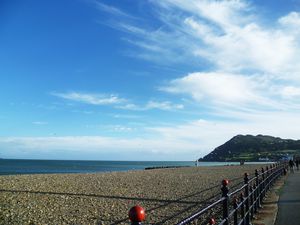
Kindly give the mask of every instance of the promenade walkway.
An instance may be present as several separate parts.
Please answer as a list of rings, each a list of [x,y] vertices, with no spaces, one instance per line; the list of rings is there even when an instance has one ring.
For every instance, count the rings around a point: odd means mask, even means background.
[[[278,205],[278,212],[276,220],[275,225],[300,225],[300,171],[295,171],[294,173],[290,173],[283,188],[281,193],[280,194]]]

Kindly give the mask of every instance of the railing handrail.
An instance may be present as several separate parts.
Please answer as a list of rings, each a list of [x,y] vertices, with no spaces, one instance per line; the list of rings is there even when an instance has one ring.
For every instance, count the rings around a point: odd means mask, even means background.
[[[245,222],[245,218],[248,217],[250,218],[255,210],[254,208],[257,206],[258,198],[265,195],[265,193],[271,184],[278,178],[282,171],[282,170],[286,168],[287,164],[286,162],[282,163],[276,163],[272,166],[266,168],[266,170],[262,168],[262,172],[254,176],[250,179],[247,178],[247,183],[236,189],[228,194],[228,198],[232,197],[247,188],[251,187],[251,191],[248,190],[248,196],[244,197],[242,201],[238,203],[236,208],[230,211],[227,218],[223,218],[218,224],[220,225],[228,223],[228,219],[232,217],[242,206],[245,206],[246,202],[250,200],[249,197],[253,198],[253,195],[258,191],[260,192],[255,199],[252,199],[251,206],[248,202],[248,210],[245,211],[242,219],[236,224],[242,224]],[[197,212],[181,221],[176,225],[183,225],[193,221],[205,213],[209,210],[227,199],[225,197],[221,197],[221,198]],[[258,178],[258,186],[255,186],[257,181]],[[247,221],[243,224],[250,224]],[[239,177],[235,180],[240,179]],[[274,175],[277,174],[277,176]]]
[[[184,225],[196,220],[213,208],[222,203],[222,207],[218,208],[218,213],[223,210],[223,216],[217,225],[226,225],[231,224],[229,220],[233,217],[234,221],[233,225],[250,225],[250,220],[254,218],[254,215],[260,207],[266,193],[270,188],[273,183],[277,180],[280,175],[285,175],[288,167],[287,162],[283,162],[279,163],[275,163],[268,166],[264,169],[262,166],[260,174],[256,168],[254,177],[249,177],[248,173],[244,173],[244,181],[238,183],[233,186],[234,190],[230,193],[228,187],[229,180],[222,180],[222,197],[220,197],[212,203],[208,205],[177,223],[176,225]],[[145,213],[143,208],[139,206],[136,206],[131,208],[129,215],[133,225],[141,225],[145,217]],[[210,217],[209,222],[210,225],[215,224],[215,219]],[[233,203],[233,210],[230,206],[230,199],[234,197],[235,196]],[[241,179],[243,177],[236,177],[231,180],[234,181]],[[206,200],[213,199],[219,195],[217,194]],[[214,188],[218,187],[217,185],[212,187]],[[193,194],[188,196],[193,196]]]
[[[237,193],[241,191],[245,188],[246,184],[244,184],[244,185],[234,191],[230,193],[229,192],[229,196],[235,195]]]
[[[216,205],[217,205],[222,202],[225,198],[226,197],[222,197],[216,201],[203,209],[194,214],[193,215],[186,218],[180,222],[176,224],[178,225],[187,224],[185,223],[191,222],[191,221],[205,213],[206,211],[212,208]]]

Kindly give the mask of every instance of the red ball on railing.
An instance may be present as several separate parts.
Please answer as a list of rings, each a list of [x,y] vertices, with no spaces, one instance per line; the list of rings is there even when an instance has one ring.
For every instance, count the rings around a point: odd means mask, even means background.
[[[137,205],[133,207],[129,210],[129,219],[133,222],[140,222],[144,221],[146,216],[144,208],[140,207],[142,206]]]
[[[229,184],[229,180],[228,179],[224,179],[223,181],[222,179],[222,184],[223,186],[227,186]]]
[[[214,225],[216,223],[214,218],[212,218],[209,220],[209,224],[211,225]]]

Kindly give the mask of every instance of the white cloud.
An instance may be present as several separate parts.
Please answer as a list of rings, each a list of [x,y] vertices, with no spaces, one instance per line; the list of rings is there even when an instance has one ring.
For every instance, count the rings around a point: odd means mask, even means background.
[[[129,104],[125,104],[118,107],[121,109],[128,110],[140,110],[144,109],[140,107],[135,104],[131,103],[127,103]]]
[[[148,109],[153,109],[170,110],[182,109],[185,107],[181,104],[172,104],[171,102],[167,101],[161,102],[153,101],[149,101],[145,107],[145,109],[150,110]]]
[[[180,104],[173,104],[172,102],[168,101],[149,101],[144,105],[139,105],[133,104],[131,103],[120,106],[119,107],[119,108],[128,110],[139,111],[153,110],[155,109],[169,111],[176,110],[180,110],[184,108],[184,105]]]
[[[182,135],[195,141],[202,136],[201,132],[205,132],[202,144],[206,142],[205,138],[209,139],[217,137],[223,141],[238,133],[263,133],[285,137],[297,137],[298,129],[292,124],[299,124],[297,114],[300,110],[299,98],[300,92],[300,68],[299,64],[300,58],[300,40],[299,36],[300,14],[296,12],[291,12],[266,25],[259,19],[264,16],[259,14],[256,7],[248,1],[239,0],[225,1],[168,0],[156,1],[152,0],[152,4],[158,6],[157,13],[162,25],[157,30],[145,29],[137,34],[132,33],[138,41],[142,54],[151,54],[162,49],[172,54],[161,54],[161,61],[172,63],[167,57],[176,58],[183,61],[206,61],[211,64],[205,71],[193,72],[172,80],[160,89],[173,94],[190,96],[195,105],[208,107],[212,110],[208,113],[218,118],[227,118],[230,122],[220,122],[220,119],[208,121],[206,125],[193,123],[181,126],[154,128],[155,131],[167,136],[181,137]],[[212,124],[223,124],[220,128]],[[155,48],[148,47],[155,42]],[[155,61],[155,57],[146,58]],[[157,42],[152,41],[152,37],[156,38]],[[180,49],[174,52],[174,48]],[[288,129],[293,126],[292,130]]]
[[[88,124],[84,126],[87,128],[97,129],[101,129],[102,133],[104,131],[110,133],[114,133],[114,134],[118,133],[127,132],[131,132],[136,130],[136,128],[132,126],[133,127],[121,125],[111,125],[95,124]]]
[[[98,105],[110,105],[119,104],[126,101],[125,99],[120,98],[116,95],[110,94],[112,95],[96,94],[91,94],[75,92],[60,93],[54,92],[52,95],[65,99],[79,102],[87,104]]]
[[[292,26],[294,28],[298,28],[300,25],[300,13],[296,12],[292,12],[287,15],[282,17],[278,20],[281,25],[288,26]],[[296,29],[297,31],[299,30],[297,29]]]
[[[182,1],[178,0],[164,0],[162,1],[154,1],[152,2],[158,4],[163,7],[167,7],[168,12],[170,9],[170,7],[176,7],[181,10],[185,11],[195,16],[198,16],[214,22],[215,23],[220,26],[230,26],[234,23],[240,23],[246,19],[243,18],[241,21],[241,17],[246,17],[244,13],[248,11],[249,6],[246,1],[238,0],[225,1],[221,1],[201,0],[203,1],[191,0]]]
[[[118,23],[113,25],[117,26],[115,27],[118,28],[124,31],[137,35],[148,35],[151,33],[146,30],[142,28],[138,27],[137,26],[124,23]]]
[[[134,17],[127,13],[126,13],[120,9],[110,5],[105,4],[99,1],[94,1],[94,2],[96,6],[99,10],[103,11],[116,16],[126,17],[130,18],[134,18]]]
[[[210,62],[211,66],[205,71],[189,73],[171,81],[166,85],[161,89],[170,93],[187,94],[195,100],[195,104],[204,104],[211,107],[226,105],[236,110],[249,110],[258,108],[272,110],[299,110],[298,91],[298,85],[300,85],[300,67],[298,61],[300,61],[300,42],[298,25],[300,17],[298,12],[291,12],[283,16],[272,24],[266,25],[260,21],[260,16],[255,7],[249,2],[241,0],[223,1],[198,1],[194,0],[180,1],[163,0],[163,1],[152,1],[152,3],[159,6],[158,11],[162,23],[169,27],[170,31],[164,30],[165,33],[173,34],[172,28],[180,31],[174,42],[170,39],[171,44],[180,48],[185,45],[177,45],[178,42],[184,43],[187,39],[191,47],[183,48],[187,53],[183,55],[186,61],[196,58]],[[165,16],[162,14],[177,14],[177,19],[171,16]],[[143,41],[149,41],[148,37],[144,37]]]
[[[179,110],[184,108],[185,107],[181,104],[173,104],[172,102],[168,101],[152,101],[154,100],[149,101],[143,105],[139,105],[132,103],[127,99],[121,98],[116,95],[94,94],[90,94],[77,92],[73,92],[61,93],[53,92],[52,95],[68,100],[87,104],[96,105],[113,105],[115,108],[127,110],[142,111],[157,109],[158,110],[164,110],[168,111],[173,110]],[[84,113],[88,113],[91,111],[87,111]]]
[[[177,155],[187,157],[179,159],[194,159],[204,155],[236,134],[265,134],[287,138],[300,139],[300,122],[299,118],[300,106],[299,98],[300,94],[300,40],[299,36],[300,16],[299,12],[289,12],[267,25],[260,21],[259,11],[247,1],[241,0],[159,0],[150,0],[156,10],[157,19],[161,22],[158,26],[141,24],[143,20],[133,23],[124,21],[120,22],[111,22],[109,25],[124,32],[126,36],[123,40],[136,47],[132,55],[159,63],[174,65],[178,62],[194,62],[201,63],[205,61],[205,70],[200,69],[168,81],[160,90],[176,95],[187,95],[197,107],[203,105],[210,108],[209,112],[202,112],[205,118],[180,124],[145,127],[145,138],[84,137],[22,137],[0,138],[0,148],[6,151],[29,151],[36,152],[51,151],[58,152],[66,150],[72,152],[95,152],[100,155],[109,152],[122,153],[138,155],[136,159],[147,153]],[[53,93],[53,95],[65,99],[95,105],[112,105],[116,108],[139,111],[155,109],[166,110],[181,110],[185,106],[168,101],[153,100],[140,104],[121,98],[116,95],[99,95],[74,92],[67,93]],[[118,17],[128,15],[120,9],[100,3],[98,5],[102,10]],[[121,125],[110,128],[118,132],[131,131],[129,127]]]
[[[41,121],[36,121],[32,122],[32,124],[37,125],[47,125],[48,123],[49,122]]]
[[[170,126],[154,127],[149,130],[159,133],[162,137],[162,139],[175,140],[182,140],[199,145],[199,152],[201,150],[206,153],[210,152],[216,147],[224,143],[237,134],[250,134],[254,135],[261,134],[272,135],[278,137],[287,138],[300,139],[299,133],[300,131],[300,121],[298,118],[298,113],[282,112],[272,112],[266,111],[252,114],[248,113],[242,113],[236,114],[236,120],[204,120],[192,121],[188,123],[175,126]],[[220,109],[220,114],[225,112]]]
[[[82,155],[83,151],[87,155],[86,159],[112,159],[110,158],[102,158],[105,156],[110,157],[114,156],[114,159],[141,160],[147,160],[150,155],[153,159],[168,160],[194,160],[208,153],[216,147],[238,134],[265,134],[287,138],[299,139],[300,127],[300,121],[298,118],[298,113],[284,112],[270,112],[266,111],[251,114],[247,113],[237,113],[236,116],[243,119],[234,121],[230,120],[217,120],[215,121],[203,119],[175,125],[151,127],[146,128],[145,137],[137,138],[112,137],[96,136],[72,136],[50,137],[0,137],[0,149],[2,149],[2,157],[7,157],[11,155],[19,155],[28,157],[34,155],[40,158],[44,158],[51,153],[51,156],[57,158],[66,158],[70,159],[74,157],[78,154]],[[120,126],[110,127],[118,132],[128,132],[127,128]]]
[[[284,96],[282,97],[289,98],[295,98],[293,97],[299,98],[300,96],[300,89],[299,87],[289,86],[285,86],[287,87],[283,87],[281,94]]]
[[[157,17],[161,23],[158,27],[150,27],[145,24],[139,25],[122,22],[113,23],[113,27],[127,32],[130,36],[122,39],[132,45],[137,46],[139,50],[127,54],[162,64],[173,64],[178,62],[193,63],[193,64],[205,61],[209,62],[214,68],[211,70],[217,70],[223,72],[232,73],[246,74],[254,72],[287,80],[291,79],[299,81],[299,73],[300,67],[297,62],[300,60],[299,47],[300,42],[298,24],[300,20],[299,12],[292,12],[279,18],[278,17],[279,27],[276,20],[274,25],[266,26],[260,21],[257,10],[250,2],[242,0],[233,0],[229,1],[225,0],[218,1],[212,0],[188,0],[184,1],[176,0],[170,0],[154,1],[150,1],[156,8]]]
[[[242,112],[246,111],[251,114],[267,111],[272,112],[283,111],[287,112],[296,110],[300,111],[300,103],[299,99],[300,93],[300,88],[296,86],[291,86],[287,84],[278,84],[266,76],[253,75],[231,74],[219,72],[211,72],[207,73],[202,72],[192,73],[180,78],[172,80],[166,85],[160,88],[161,90],[170,93],[180,95],[184,94],[190,97],[196,105],[201,105],[214,110],[209,113],[213,114],[220,109],[227,112],[226,117],[230,118],[231,113],[234,120],[235,112],[242,111]]]
[[[193,35],[204,43],[204,47],[200,45],[194,52],[194,55],[205,58],[216,65],[219,70],[231,72],[252,70],[264,73],[269,73],[274,75],[281,76],[283,71],[287,70],[287,64],[295,59],[293,58],[298,56],[295,50],[296,44],[294,38],[282,31],[271,28],[262,27],[254,22],[239,26],[234,24],[229,28],[223,26],[222,31],[216,30],[212,30],[210,25],[206,24],[201,20],[190,18],[185,19],[185,23],[193,31]]]
[[[129,127],[121,125],[116,125],[111,127],[113,131],[118,132],[129,132],[133,131],[133,128],[131,127]]]
[[[161,88],[164,90],[173,93],[185,93],[191,95],[195,100],[200,102],[215,101],[226,103],[226,102],[231,103],[257,102],[259,98],[255,93],[255,84],[252,77],[247,77],[239,75],[227,74],[215,72],[216,73],[191,73],[184,77],[177,79],[171,81],[168,87]]]
[[[158,153],[161,158],[169,160],[174,156],[183,155],[188,152],[194,152],[194,156],[200,153],[198,152],[199,147],[195,144],[186,142],[182,140],[169,140],[135,138],[131,139],[127,138],[116,138],[96,136],[66,136],[62,137],[12,137],[0,138],[0,148],[6,149],[1,153],[4,157],[18,153],[23,156],[26,155],[36,155],[41,158],[50,153],[54,153],[56,158],[72,158],[72,156],[83,152],[87,155],[91,155],[96,156],[92,159],[103,159],[103,155],[120,155],[121,157],[125,157],[129,160],[147,160],[147,156],[153,156],[153,154],[156,158]],[[189,160],[195,160],[189,155],[184,159]]]
[[[135,24],[131,24],[124,22],[114,22],[110,21],[105,24],[128,34],[128,37],[123,37],[122,40],[125,41],[131,45],[136,47],[140,50],[129,48],[126,53],[128,56],[141,58],[145,60],[153,61],[159,64],[167,64],[181,62],[185,61],[191,54],[191,52],[186,50],[188,49],[192,50],[194,46],[193,42],[189,39],[192,37],[182,35],[186,32],[180,27],[176,25],[171,29],[173,30],[167,29],[167,30],[162,27],[146,27]]]

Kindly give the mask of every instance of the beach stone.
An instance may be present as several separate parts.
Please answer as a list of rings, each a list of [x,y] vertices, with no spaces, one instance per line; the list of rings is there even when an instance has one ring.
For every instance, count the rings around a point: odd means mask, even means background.
[[[196,167],[153,170],[88,174],[58,174],[36,175],[18,175],[0,176],[0,188],[7,191],[0,191],[0,225],[14,224],[92,224],[103,225],[116,223],[121,225],[129,223],[128,210],[135,205],[141,205],[147,212],[145,224],[150,224],[163,222],[163,224],[174,224],[196,210],[200,209],[203,205],[195,204],[215,195],[220,196],[220,182],[225,179],[241,178],[229,183],[229,187],[243,181],[243,173],[254,174],[255,169],[260,169],[263,165],[245,165],[240,166]]]

